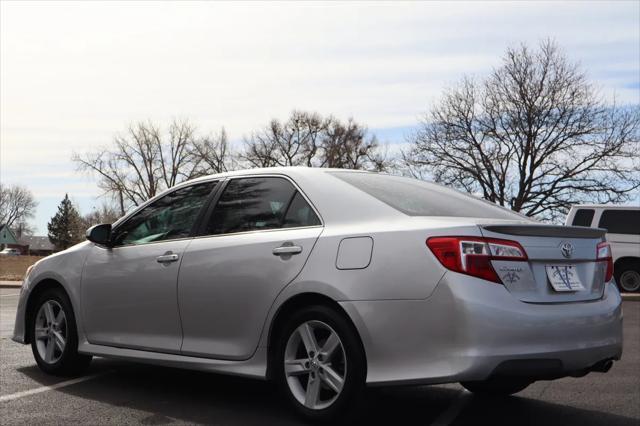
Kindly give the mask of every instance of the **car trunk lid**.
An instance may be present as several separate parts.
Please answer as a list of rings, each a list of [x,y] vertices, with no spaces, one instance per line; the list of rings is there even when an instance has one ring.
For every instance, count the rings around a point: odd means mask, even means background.
[[[605,281],[606,263],[597,260],[597,244],[604,240],[605,230],[596,228],[574,227],[534,224],[478,224],[484,237],[513,240],[521,244],[527,254],[527,261],[513,261],[495,260],[491,263],[508,291],[521,301],[535,303],[562,303],[595,300],[602,297]]]

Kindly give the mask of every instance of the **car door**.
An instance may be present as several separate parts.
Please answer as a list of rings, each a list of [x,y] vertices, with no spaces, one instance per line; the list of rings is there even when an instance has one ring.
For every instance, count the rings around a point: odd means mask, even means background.
[[[94,246],[86,262],[83,274],[81,295],[85,330],[89,343],[147,350],[179,353],[182,337],[181,327],[177,304],[177,279],[182,255],[191,239],[197,219],[215,188],[217,182],[206,182],[177,189],[146,206],[112,231],[112,247]]]
[[[203,223],[200,236],[194,239],[185,253],[179,277],[178,289],[180,314],[184,332],[182,354],[228,359],[248,359],[255,351],[268,311],[279,292],[298,275],[323,228],[319,217],[309,202],[290,180],[283,176],[233,178],[228,181],[213,209]]]

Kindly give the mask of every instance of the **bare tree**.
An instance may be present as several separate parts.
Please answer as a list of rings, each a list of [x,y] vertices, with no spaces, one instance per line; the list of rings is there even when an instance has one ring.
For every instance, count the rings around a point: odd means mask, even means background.
[[[33,225],[25,221],[14,222],[14,224],[12,227],[12,230],[17,240],[19,241],[25,237],[29,237],[34,235],[36,230]]]
[[[258,132],[254,132],[250,138],[244,140],[245,149],[241,157],[254,167],[295,166],[314,166],[313,161],[317,154],[321,136],[327,127],[327,121],[315,113],[310,113],[299,111],[293,111],[290,118],[284,123],[274,118],[268,126]]]
[[[346,123],[342,123],[330,117],[321,145],[321,167],[356,169],[363,169],[377,171],[385,171],[390,165],[385,152],[381,150],[375,136],[369,136],[366,128],[360,125],[350,118]]]
[[[428,172],[436,181],[473,193],[479,193],[486,199],[528,215],[552,220],[564,213],[571,204],[587,201],[605,202],[626,202],[633,191],[640,187],[640,159],[638,155],[640,120],[639,108],[608,105],[603,101],[577,64],[571,63],[552,41],[544,41],[535,52],[525,45],[508,49],[501,66],[480,82],[466,78],[457,87],[445,92],[441,100],[424,118],[420,129],[411,139],[411,148],[403,153],[405,162],[417,176]]]
[[[37,203],[34,199],[33,193],[26,187],[19,185],[13,185],[9,186],[0,184],[0,223],[14,229],[23,229],[27,234],[30,228],[26,222],[34,216]]]
[[[194,170],[193,175],[198,176],[216,173],[223,173],[238,168],[236,157],[229,144],[226,131],[222,127],[220,133],[199,139],[194,140],[190,147],[190,158],[193,163]]]
[[[244,151],[240,157],[250,165],[256,167],[289,166],[325,167],[384,170],[387,164],[385,157],[375,137],[369,135],[366,128],[350,118],[345,124],[331,116],[323,118],[320,114],[294,110],[288,120],[284,122],[274,119],[265,129],[254,133],[244,141]]]
[[[209,158],[208,155],[219,155],[214,142],[199,138],[193,125],[186,121],[172,121],[166,134],[162,133],[158,126],[150,122],[141,122],[131,125],[125,134],[116,136],[112,146],[96,151],[82,154],[74,153],[72,158],[80,170],[90,172],[98,178],[98,186],[117,201],[121,215],[130,206],[136,206],[162,191],[180,182],[202,174],[217,172],[221,165],[215,170],[209,170],[210,164],[216,164],[221,158]],[[227,148],[225,135],[224,140],[225,151]]]
[[[108,204],[104,203],[97,208],[94,208],[91,212],[84,215],[80,218],[81,228],[85,230],[89,228],[94,225],[105,223],[114,223],[120,217],[119,210],[115,207]]]

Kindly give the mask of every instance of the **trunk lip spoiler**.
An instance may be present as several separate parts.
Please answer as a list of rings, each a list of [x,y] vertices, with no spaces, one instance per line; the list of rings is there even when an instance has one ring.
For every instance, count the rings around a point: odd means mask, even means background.
[[[488,224],[484,225],[480,224],[481,228],[492,232],[509,235],[526,236],[554,237],[565,238],[583,238],[585,239],[604,238],[607,229],[575,226],[549,225],[545,225],[539,224],[531,225],[495,224]]]

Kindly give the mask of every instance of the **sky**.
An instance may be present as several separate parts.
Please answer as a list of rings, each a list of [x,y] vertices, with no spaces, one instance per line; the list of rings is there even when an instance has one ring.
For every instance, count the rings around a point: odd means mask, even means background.
[[[155,2],[0,2],[0,181],[4,184],[23,184],[32,190],[39,204],[33,223],[38,235],[46,235],[46,225],[66,192],[85,214],[101,204],[100,191],[91,177],[77,172],[70,155],[108,145],[134,121],[151,120],[161,125],[175,118],[191,120],[204,135],[224,127],[234,144],[275,117],[285,120],[293,109],[311,110],[345,119],[351,117],[364,124],[385,143],[392,147],[404,143],[423,115],[445,89],[466,75],[481,78],[499,65],[506,48],[523,43],[534,45],[547,38],[554,38],[572,60],[579,62],[603,95],[621,104],[640,104],[640,2],[420,2],[283,3]]]

